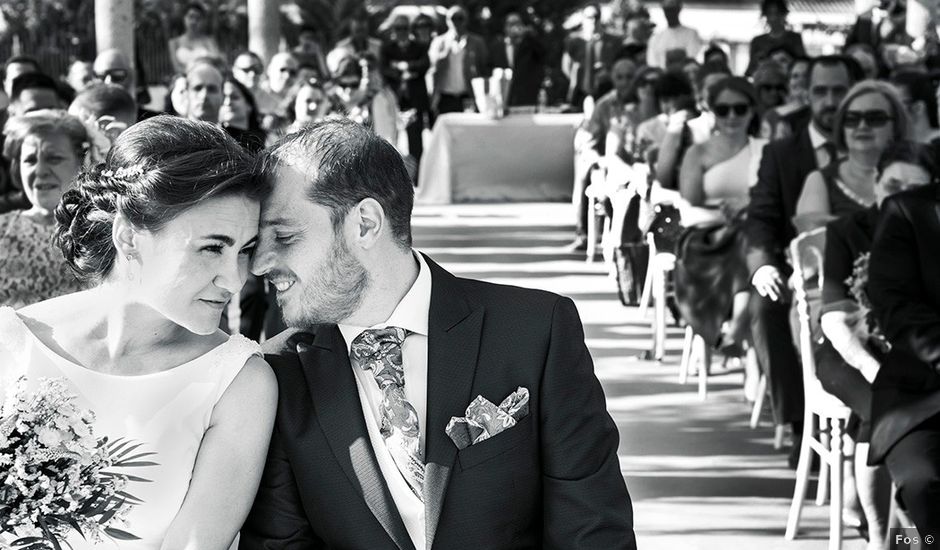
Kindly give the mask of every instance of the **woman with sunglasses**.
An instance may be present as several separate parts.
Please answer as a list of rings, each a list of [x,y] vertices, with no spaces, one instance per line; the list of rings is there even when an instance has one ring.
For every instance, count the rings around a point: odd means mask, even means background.
[[[826,244],[823,272],[821,328],[826,337],[817,354],[816,373],[824,389],[837,397],[852,409],[853,415],[847,431],[851,439],[847,441],[846,454],[851,455],[854,446],[854,476],[858,499],[867,524],[871,549],[879,548],[885,538],[886,518],[876,497],[879,469],[867,465],[871,430],[872,384],[884,359],[884,350],[877,337],[873,337],[861,306],[852,290],[853,274],[857,260],[870,252],[881,205],[891,195],[934,182],[938,173],[935,159],[927,146],[907,141],[894,143],[880,158],[877,169],[879,176],[874,187],[876,202],[870,208],[840,218],[826,225]],[[846,478],[851,483],[851,467]],[[859,505],[848,501],[850,508]]]
[[[892,85],[881,81],[865,80],[852,87],[837,110],[833,122],[832,141],[838,151],[846,156],[808,175],[796,207],[794,223],[798,230],[803,231],[817,227],[831,219],[867,209],[875,203],[875,185],[878,159],[893,143],[910,139],[910,122],[900,95]]]
[[[685,318],[700,336],[707,342],[720,345],[726,353],[741,354],[747,331],[748,278],[743,249],[743,234],[740,229],[741,215],[748,203],[750,187],[757,182],[757,173],[765,140],[754,137],[759,124],[757,92],[745,78],[729,76],[712,84],[706,93],[707,106],[715,117],[715,133],[704,142],[692,145],[685,154],[679,174],[679,191],[686,204],[682,212],[683,224],[690,228],[680,241],[677,265],[677,300]]]

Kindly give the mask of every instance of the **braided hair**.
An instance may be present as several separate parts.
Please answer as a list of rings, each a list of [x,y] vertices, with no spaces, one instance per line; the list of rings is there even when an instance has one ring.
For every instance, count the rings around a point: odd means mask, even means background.
[[[215,196],[240,193],[255,199],[260,196],[259,182],[251,177],[253,158],[223,130],[211,124],[164,115],[151,118],[133,125],[118,137],[104,162],[82,173],[73,188],[64,194],[55,212],[56,228],[54,240],[70,267],[80,279],[95,283],[105,279],[114,267],[116,252],[112,239],[113,221],[120,214],[136,229],[158,231],[182,212]]]

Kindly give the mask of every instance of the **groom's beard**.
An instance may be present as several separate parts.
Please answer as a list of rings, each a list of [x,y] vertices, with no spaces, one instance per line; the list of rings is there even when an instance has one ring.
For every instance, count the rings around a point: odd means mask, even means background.
[[[285,304],[278,296],[278,302],[281,307],[284,321],[288,326],[298,328],[309,328],[321,324],[334,324],[350,317],[358,308],[369,283],[368,274],[362,264],[350,251],[342,235],[334,235],[328,258],[317,269],[308,282],[304,281],[300,297]]]

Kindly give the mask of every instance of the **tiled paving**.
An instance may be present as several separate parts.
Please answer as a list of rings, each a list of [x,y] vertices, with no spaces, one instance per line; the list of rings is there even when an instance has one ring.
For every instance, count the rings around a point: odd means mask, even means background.
[[[457,275],[557,292],[574,298],[581,315],[597,374],[604,387],[610,412],[620,430],[619,461],[634,502],[636,528],[641,549],[717,550],[724,549],[796,550],[826,548],[829,508],[806,503],[800,537],[794,542],[782,538],[793,487],[793,474],[786,466],[786,455],[772,448],[772,429],[766,424],[754,431],[748,427],[750,407],[743,398],[741,373],[717,377],[710,382],[708,401],[700,402],[694,384],[678,385],[677,378],[682,331],[670,328],[666,359],[662,364],[639,359],[650,346],[649,319],[641,319],[636,308],[624,308],[616,298],[615,285],[600,262],[586,263],[581,255],[568,254],[563,249],[573,236],[570,204],[482,204],[416,207],[414,219],[416,246]],[[864,542],[847,529],[845,550],[862,550]]]

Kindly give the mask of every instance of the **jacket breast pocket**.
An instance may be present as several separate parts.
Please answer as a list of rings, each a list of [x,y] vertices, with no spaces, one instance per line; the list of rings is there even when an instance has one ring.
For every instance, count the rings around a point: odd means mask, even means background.
[[[458,451],[457,457],[461,471],[467,470],[497,457],[514,449],[531,437],[533,428],[531,413],[512,427],[488,439],[475,444]]]

